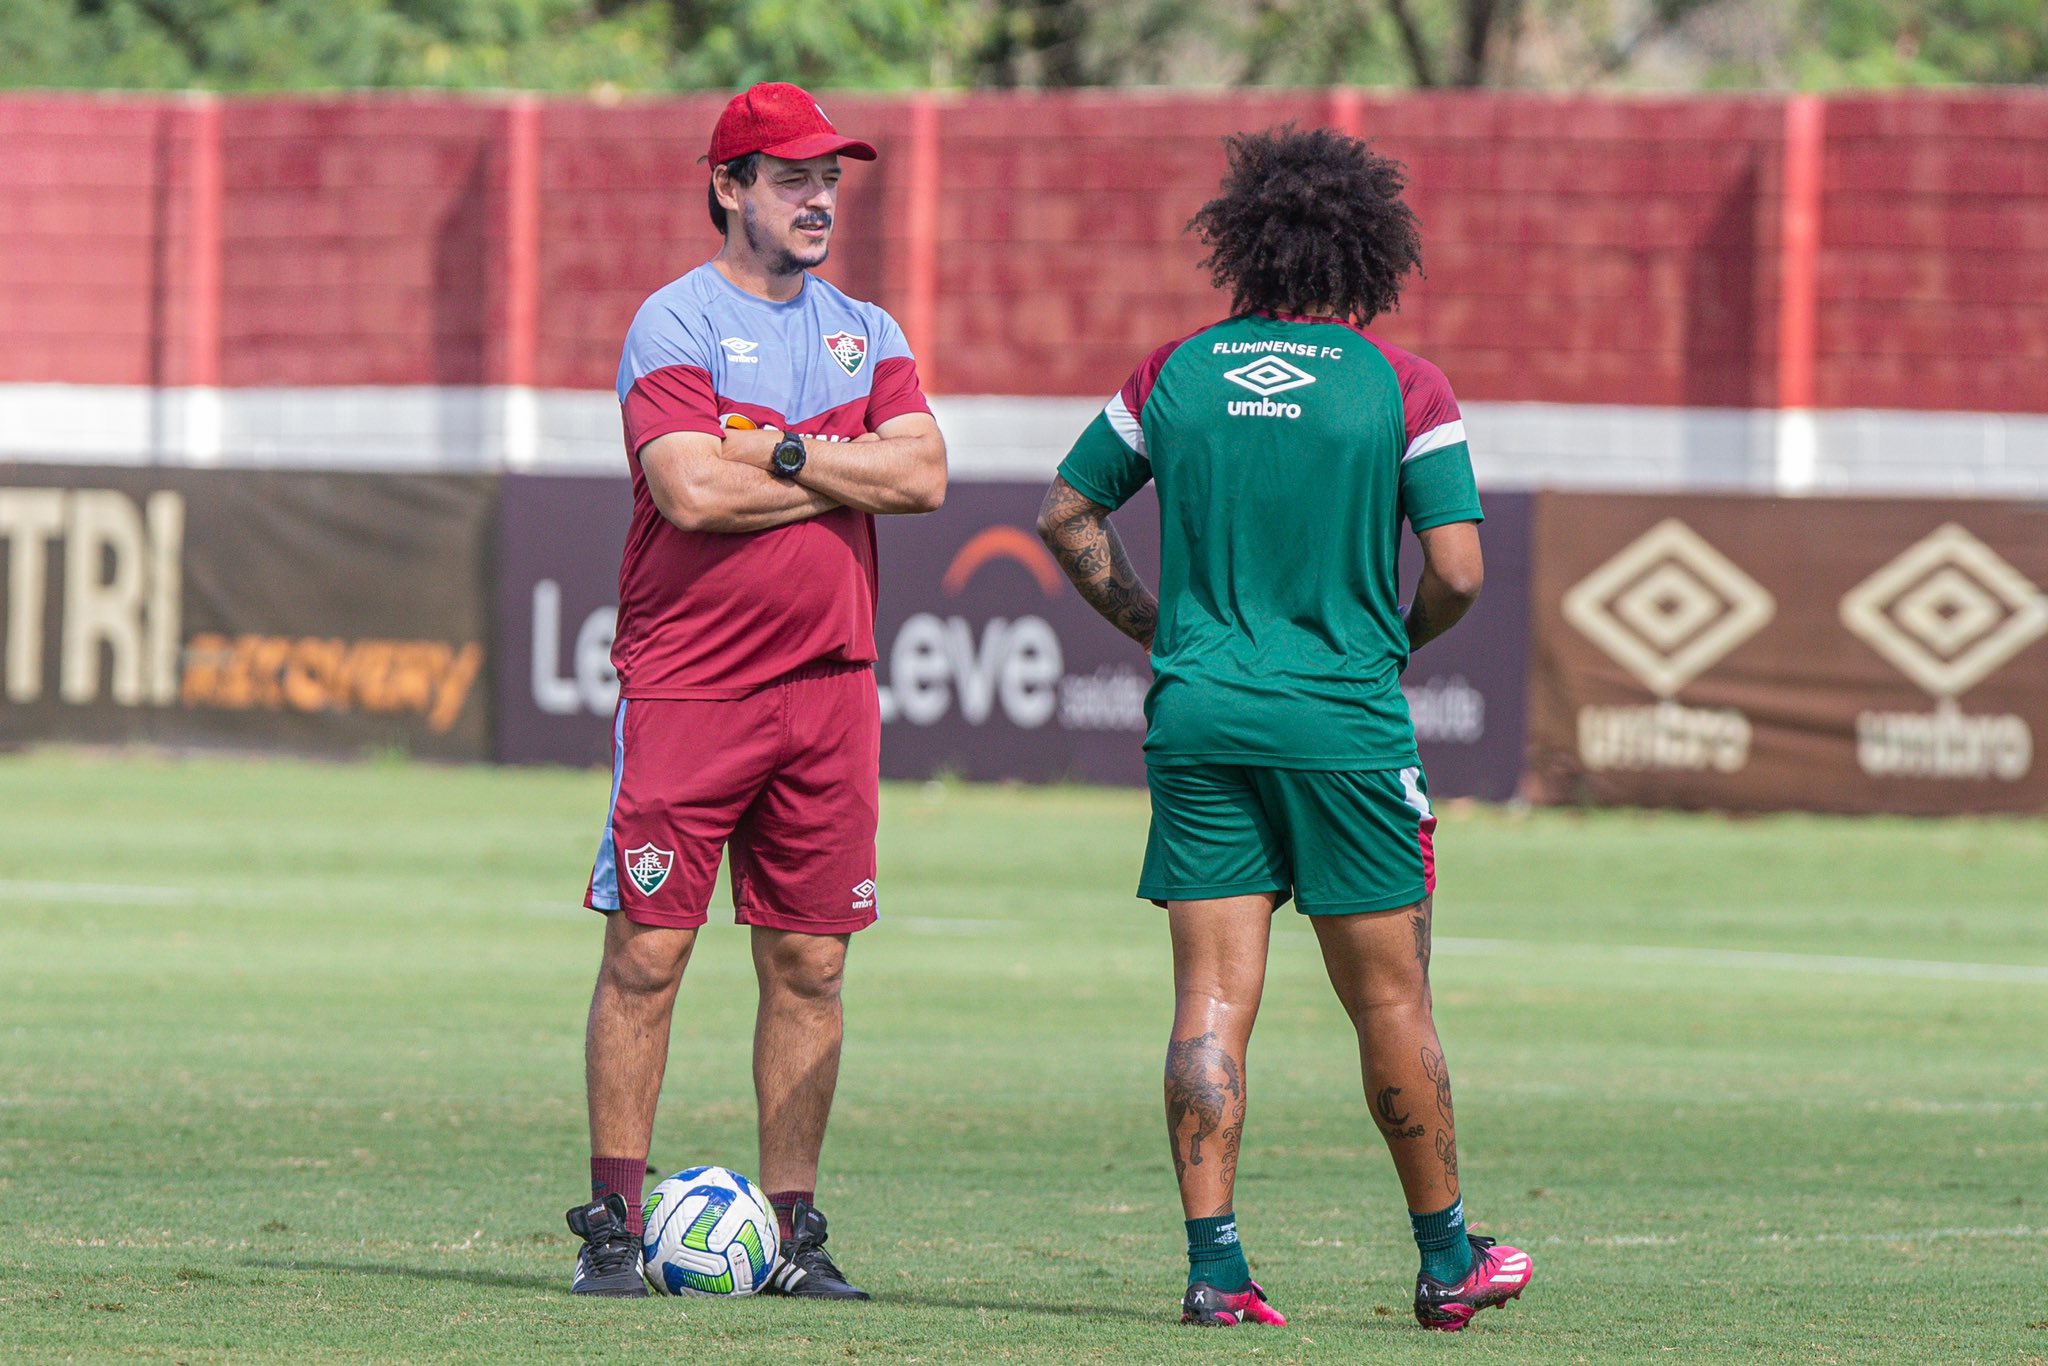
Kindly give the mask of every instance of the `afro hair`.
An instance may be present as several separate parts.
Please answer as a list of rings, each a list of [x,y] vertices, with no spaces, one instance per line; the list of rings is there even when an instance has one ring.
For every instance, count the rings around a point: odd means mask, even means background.
[[[1301,131],[1289,125],[1257,133],[1234,134],[1223,139],[1229,164],[1218,196],[1204,205],[1187,226],[1210,252],[1202,262],[1216,287],[1232,293],[1235,312],[1326,313],[1363,323],[1396,308],[1407,275],[1421,268],[1419,221],[1400,197],[1407,182],[1402,163],[1375,155],[1366,143],[1323,128]]]

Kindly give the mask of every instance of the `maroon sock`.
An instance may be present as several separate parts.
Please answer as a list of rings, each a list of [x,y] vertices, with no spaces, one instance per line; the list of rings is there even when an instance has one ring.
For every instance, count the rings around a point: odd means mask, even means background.
[[[786,1241],[792,1237],[792,1221],[794,1206],[799,1201],[810,1205],[814,1199],[814,1191],[809,1189],[771,1192],[769,1198],[777,1219],[780,1238]]]
[[[647,1166],[644,1158],[593,1157],[590,1161],[592,1200],[598,1200],[610,1193],[617,1193],[625,1200],[627,1207],[626,1225],[628,1232],[637,1237],[643,1232],[642,1193]]]

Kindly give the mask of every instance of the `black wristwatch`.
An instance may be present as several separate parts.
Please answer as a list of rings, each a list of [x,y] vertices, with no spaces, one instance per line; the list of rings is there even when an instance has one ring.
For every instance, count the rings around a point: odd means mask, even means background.
[[[804,468],[807,462],[807,450],[801,434],[785,433],[773,448],[771,459],[770,472],[777,477],[785,479],[794,479]]]

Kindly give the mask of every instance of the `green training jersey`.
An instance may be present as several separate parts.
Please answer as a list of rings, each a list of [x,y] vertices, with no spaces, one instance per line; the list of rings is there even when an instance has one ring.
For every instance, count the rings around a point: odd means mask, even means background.
[[[1118,508],[1149,480],[1156,483],[1161,516],[1160,614],[1152,655],[1155,678],[1147,697],[1146,759],[1154,765],[1233,762],[1302,769],[1396,769],[1418,763],[1412,722],[1397,680],[1409,656],[1397,574],[1402,523],[1417,531],[1482,517],[1459,409],[1438,368],[1345,322],[1256,313],[1230,319],[1153,351],[1081,436],[1058,469],[1067,484],[1104,507]]]

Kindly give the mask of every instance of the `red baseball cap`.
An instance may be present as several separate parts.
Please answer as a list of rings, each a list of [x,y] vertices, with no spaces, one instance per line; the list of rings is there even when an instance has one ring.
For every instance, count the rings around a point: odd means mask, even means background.
[[[714,166],[757,151],[786,160],[801,160],[834,153],[869,162],[876,159],[876,150],[869,143],[840,135],[812,96],[796,85],[776,82],[755,85],[730,101],[714,126],[708,159]]]

